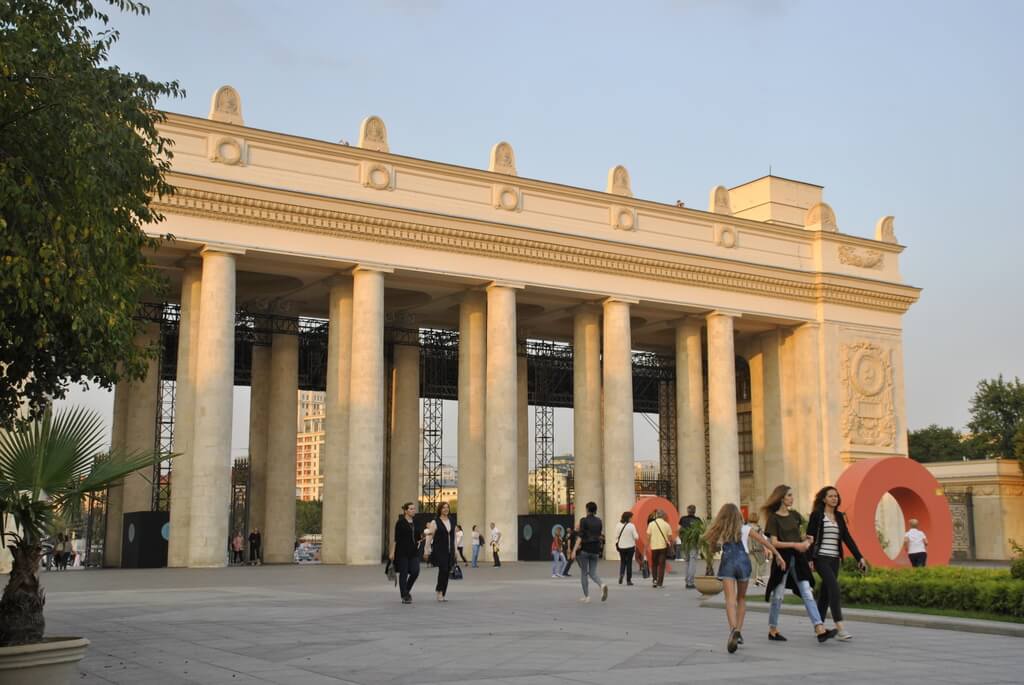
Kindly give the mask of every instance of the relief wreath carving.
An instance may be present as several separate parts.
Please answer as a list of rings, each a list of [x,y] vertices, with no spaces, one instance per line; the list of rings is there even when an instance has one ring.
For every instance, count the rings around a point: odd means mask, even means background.
[[[844,391],[842,429],[847,445],[864,445],[884,447],[892,447],[895,442],[895,426],[893,370],[888,351],[873,343],[861,342],[842,346],[842,378]]]

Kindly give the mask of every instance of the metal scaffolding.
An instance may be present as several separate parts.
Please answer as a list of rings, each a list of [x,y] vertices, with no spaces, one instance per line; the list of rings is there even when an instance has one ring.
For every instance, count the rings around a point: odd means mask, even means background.
[[[673,502],[677,502],[681,508],[682,503],[678,503],[677,483],[678,453],[676,399],[676,385],[675,380],[660,380],[659,385],[659,420],[658,424],[659,440],[659,480],[665,481],[666,498]]]
[[[387,337],[394,343],[400,342],[418,344],[420,348],[420,390],[422,410],[421,488],[424,512],[436,512],[441,496],[443,484],[443,400],[458,398],[458,332],[439,329],[389,329]]]
[[[531,513],[557,513],[556,488],[556,475],[554,463],[554,407],[572,404],[572,346],[566,343],[540,340],[527,340],[519,343],[520,355],[527,357],[528,393],[528,404],[534,405],[534,479],[529,504]]]

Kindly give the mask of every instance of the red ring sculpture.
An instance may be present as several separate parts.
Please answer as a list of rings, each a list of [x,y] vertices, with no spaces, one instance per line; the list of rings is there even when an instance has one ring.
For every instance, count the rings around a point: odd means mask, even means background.
[[[851,533],[865,559],[873,566],[896,568],[910,566],[910,561],[903,550],[896,559],[890,559],[882,547],[876,534],[875,517],[878,504],[885,493],[891,494],[901,508],[905,521],[915,517],[919,522],[919,528],[928,536],[928,564],[947,565],[952,555],[953,537],[952,515],[940,484],[924,466],[910,458],[890,457],[856,462],[846,469],[835,484],[842,497],[842,508],[846,513]]]

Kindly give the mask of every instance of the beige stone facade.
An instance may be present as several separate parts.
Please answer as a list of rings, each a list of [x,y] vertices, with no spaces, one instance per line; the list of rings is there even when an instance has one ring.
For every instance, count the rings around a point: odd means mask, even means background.
[[[705,510],[731,500],[750,506],[777,482],[788,482],[804,502],[854,460],[907,453],[901,320],[920,292],[902,281],[892,217],[883,217],[869,238],[860,226],[843,233],[819,186],[770,176],[730,189],[713,187],[707,211],[643,200],[622,166],[609,171],[602,191],[517,176],[514,146],[504,141],[481,153],[482,170],[404,156],[379,117],[364,119],[356,147],[245,127],[238,93],[221,89],[207,120],[169,113],[160,131],[176,142],[170,181],[177,191],[156,201],[167,220],[152,229],[153,235],[174,234],[152,258],[184,292],[182,317],[195,317],[194,368],[179,358],[178,373],[191,373],[195,407],[183,458],[192,480],[191,495],[182,501],[191,529],[187,565],[221,564],[218,540],[226,540],[227,464],[231,420],[232,314],[239,309],[329,321],[323,451],[325,562],[377,563],[397,490],[405,491],[419,432],[411,402],[416,356],[385,347],[385,329],[394,324],[459,332],[459,514],[465,528],[494,521],[506,535],[502,558],[516,559],[516,517],[528,484],[521,454],[522,388],[517,346],[529,337],[572,343],[576,501],[595,500],[604,512],[630,509],[634,498],[632,351],[652,351],[674,361],[678,493]],[[273,479],[288,477],[274,446],[289,438],[272,399],[268,425],[263,514],[284,505]],[[268,381],[270,398],[294,395],[295,351],[275,334]],[[750,398],[736,398],[737,368],[749,364]]]
[[[1024,546],[1024,478],[1018,460],[994,459],[930,463],[925,465],[943,487],[954,514],[954,556],[987,560],[1006,560],[1012,558],[1010,539]]]

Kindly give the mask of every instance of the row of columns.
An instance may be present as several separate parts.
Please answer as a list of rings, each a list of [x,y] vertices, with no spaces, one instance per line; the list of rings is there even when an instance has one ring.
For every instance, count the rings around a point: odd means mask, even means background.
[[[419,348],[396,345],[393,375],[386,380],[384,357],[384,268],[358,267],[351,274],[337,277],[331,286],[325,415],[323,530],[322,560],[327,563],[374,564],[381,558],[383,517],[393,518],[403,501],[419,499]],[[212,247],[184,266],[179,339],[174,474],[169,566],[223,566],[229,533],[236,253]],[[483,292],[468,292],[460,306],[458,450],[459,454],[459,517],[465,526],[495,523],[504,534],[503,555],[516,559],[517,519],[526,499],[526,377],[517,353],[516,284],[493,283]],[[581,306],[574,318],[574,425],[576,502],[595,501],[609,521],[634,504],[631,301],[610,297],[601,307]],[[274,335],[271,347],[253,348],[251,424],[251,527],[263,530],[265,562],[289,562],[293,556],[298,340],[294,335]],[[705,318],[708,331],[708,389],[712,508],[739,498],[733,329],[733,315],[716,311]],[[696,503],[702,515],[705,489],[701,319],[688,317],[676,327],[677,405],[680,440],[678,487],[681,505]],[[127,434],[114,436],[115,443],[151,450],[154,440],[157,391],[143,388],[137,401],[134,386],[117,393],[114,422]],[[111,494],[111,538],[119,541],[120,512],[149,509],[150,485],[140,476],[133,476]],[[382,512],[385,430],[392,430],[391,497],[387,512]],[[390,381],[393,393],[391,415],[385,418],[385,386]],[[146,383],[158,383],[157,369],[151,369]]]

